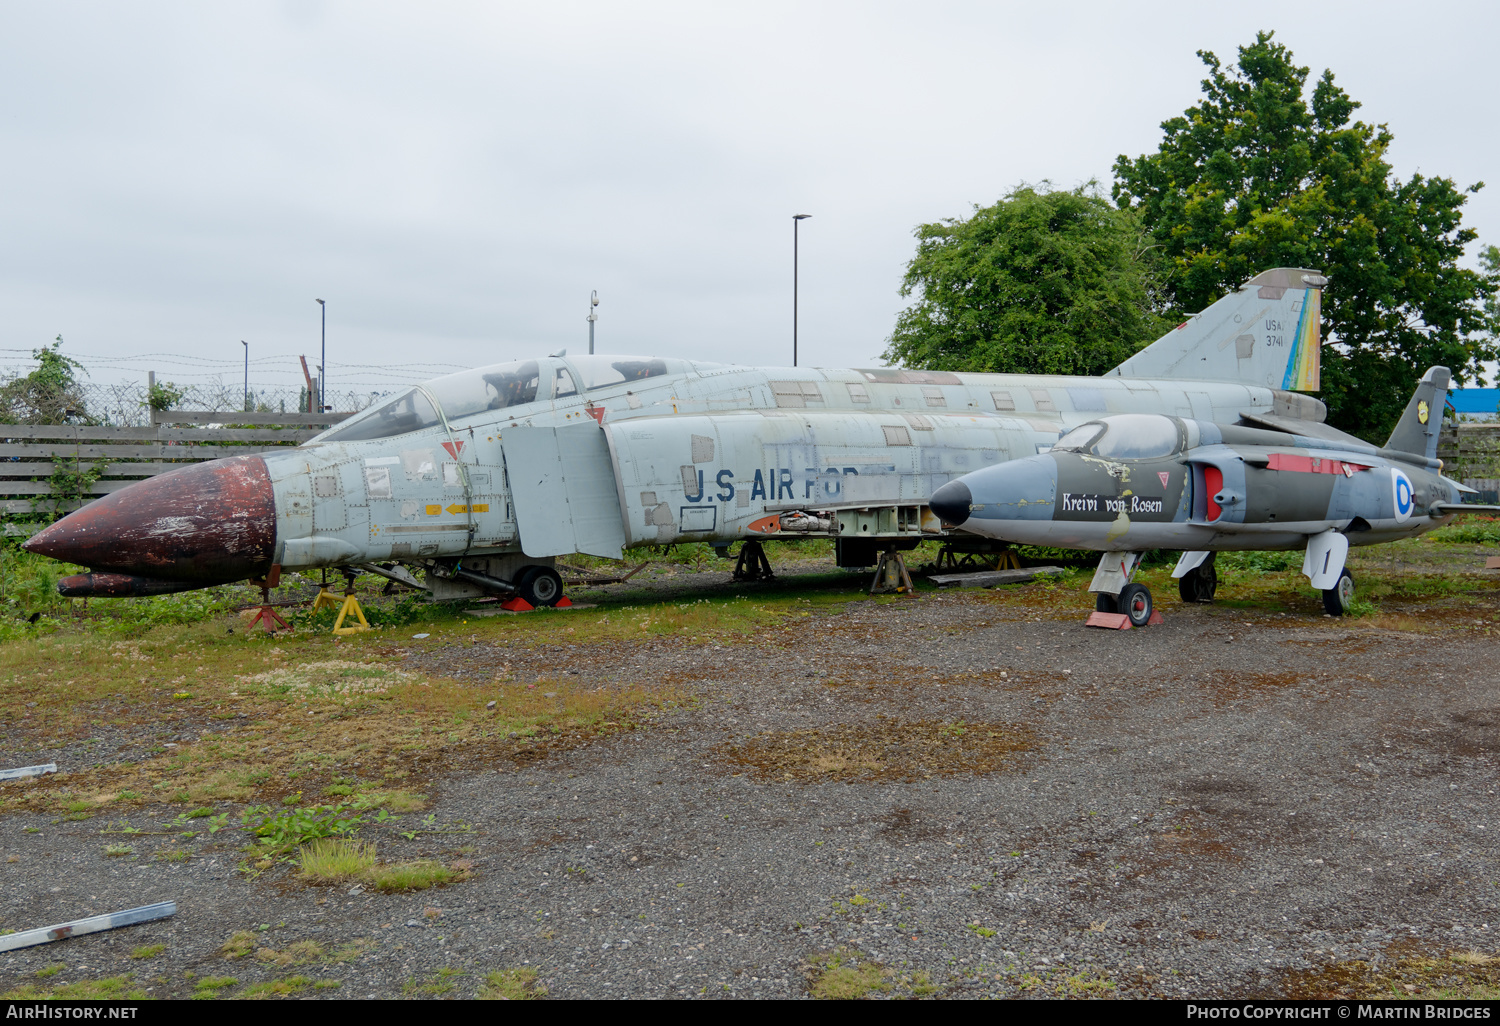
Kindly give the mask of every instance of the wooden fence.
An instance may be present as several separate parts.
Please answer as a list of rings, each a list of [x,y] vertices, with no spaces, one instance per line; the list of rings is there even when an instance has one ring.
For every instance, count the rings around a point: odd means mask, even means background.
[[[120,490],[135,482],[189,464],[230,456],[253,454],[302,443],[352,414],[258,413],[231,412],[153,411],[151,427],[99,427],[79,425],[0,425],[0,513],[9,515],[71,511],[90,499]]]

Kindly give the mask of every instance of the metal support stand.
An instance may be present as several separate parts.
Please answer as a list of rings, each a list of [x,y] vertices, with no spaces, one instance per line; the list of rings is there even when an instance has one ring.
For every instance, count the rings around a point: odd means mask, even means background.
[[[251,579],[249,583],[261,589],[261,605],[249,625],[251,629],[258,623],[262,624],[268,633],[290,629],[289,624],[274,610],[268,592],[279,584],[280,564],[274,564],[264,579]]]
[[[774,579],[775,575],[759,541],[753,539],[742,542],[732,579],[737,582],[750,582]]]
[[[355,596],[355,572],[345,570],[346,584],[345,596],[332,632],[337,635],[346,635],[369,630],[369,625]],[[342,626],[351,612],[358,620],[358,625]]]
[[[946,573],[981,570],[1023,569],[1019,555],[1013,548],[1007,548],[998,552],[971,552],[960,550],[955,551],[951,545],[944,545],[940,550],[931,572]]]
[[[875,576],[870,588],[870,594],[887,593],[910,594],[915,590],[900,551],[893,550],[882,553],[876,567]]]

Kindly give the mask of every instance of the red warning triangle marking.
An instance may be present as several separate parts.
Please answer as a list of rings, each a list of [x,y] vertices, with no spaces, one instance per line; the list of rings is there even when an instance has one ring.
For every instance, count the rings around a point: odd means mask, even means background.
[[[440,443],[453,459],[457,460],[465,442],[461,441],[447,442]]]
[[[1168,484],[1170,475],[1169,472],[1164,471],[1160,471],[1156,473],[1165,488]]]

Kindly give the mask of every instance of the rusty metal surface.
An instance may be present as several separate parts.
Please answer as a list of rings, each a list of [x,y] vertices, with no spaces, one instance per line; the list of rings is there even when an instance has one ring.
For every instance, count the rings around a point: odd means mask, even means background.
[[[107,597],[140,597],[174,593],[193,589],[203,586],[197,581],[177,581],[142,577],[126,574],[105,572],[77,574],[61,579],[57,586],[60,596],[72,598]]]
[[[91,503],[23,543],[27,550],[103,572],[200,585],[234,581],[268,571],[275,544],[276,516],[272,486],[265,462],[260,456],[239,456],[186,467],[139,483]]]

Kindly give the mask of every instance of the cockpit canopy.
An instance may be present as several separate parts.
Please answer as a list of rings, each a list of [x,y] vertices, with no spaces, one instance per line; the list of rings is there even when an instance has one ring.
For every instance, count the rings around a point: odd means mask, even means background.
[[[1102,458],[1120,460],[1159,458],[1174,455],[1182,450],[1186,441],[1180,424],[1176,418],[1154,414],[1121,414],[1086,423],[1068,432],[1052,447],[1053,451],[1090,453]]]
[[[317,437],[316,442],[347,442],[389,437],[436,426],[441,419],[430,398],[436,400],[449,424],[476,415],[545,400],[562,400],[600,389],[688,370],[687,361],[643,357],[594,355],[567,359],[557,358],[511,362],[468,370],[438,378],[364,411]]]

